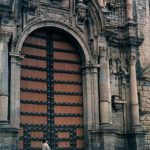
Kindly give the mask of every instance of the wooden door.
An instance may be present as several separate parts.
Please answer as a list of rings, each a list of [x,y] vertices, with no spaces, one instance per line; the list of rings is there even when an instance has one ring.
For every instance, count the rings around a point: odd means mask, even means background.
[[[79,50],[70,39],[68,36],[58,32],[44,28],[44,29],[37,30],[30,34],[25,41],[22,48],[22,52],[25,57],[21,63],[21,93],[21,97],[20,104],[21,102],[20,119],[21,120],[20,127],[21,125],[20,134],[20,141],[19,145],[21,150],[40,150],[41,148],[43,136],[47,138],[49,144],[53,150],[84,150],[83,123],[83,108],[82,93],[81,70],[81,59],[79,54]]]

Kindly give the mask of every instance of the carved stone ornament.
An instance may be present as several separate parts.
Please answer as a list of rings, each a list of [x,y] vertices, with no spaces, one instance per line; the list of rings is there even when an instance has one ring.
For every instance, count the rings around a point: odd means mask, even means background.
[[[28,2],[28,6],[30,13],[36,14],[35,13],[35,12],[38,7],[37,0],[36,1],[30,0]]]
[[[87,7],[83,2],[79,2],[77,5],[77,10],[76,8],[77,12],[77,20],[79,24],[83,24],[86,18],[86,13]]]

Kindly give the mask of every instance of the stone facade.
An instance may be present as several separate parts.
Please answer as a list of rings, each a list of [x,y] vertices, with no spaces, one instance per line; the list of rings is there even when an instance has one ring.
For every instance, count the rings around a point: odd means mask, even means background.
[[[139,150],[150,150],[150,58],[150,25],[150,0],[91,0],[36,0],[2,0],[0,3],[0,149],[5,150],[15,150],[19,149],[18,144],[18,133],[20,126],[20,62],[24,57],[21,52],[22,45],[30,33],[39,28],[56,28],[70,35],[81,47],[81,57],[83,58],[82,67],[83,93],[84,121],[84,143],[85,150]]]

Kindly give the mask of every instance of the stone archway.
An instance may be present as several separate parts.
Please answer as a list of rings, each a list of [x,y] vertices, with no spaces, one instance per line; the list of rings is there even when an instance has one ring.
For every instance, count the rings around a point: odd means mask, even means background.
[[[63,33],[70,36],[74,41],[72,42],[76,42],[78,46],[79,49],[80,47],[80,54],[82,57],[82,64],[84,65],[88,63],[90,59],[90,56],[86,45],[81,34],[79,34],[79,32],[74,30],[69,27],[52,22],[44,21],[46,22],[37,23],[33,24],[25,29],[21,35],[18,41],[15,54],[16,53],[21,52],[22,47],[25,40],[28,36],[31,33],[37,29],[44,27],[47,28],[54,28],[59,30]],[[18,77],[20,71],[20,67],[18,63],[16,63],[16,59],[14,59],[18,57],[18,55],[12,54],[12,58],[15,60],[15,64],[13,61],[11,68],[11,75],[13,80],[10,82],[14,82],[13,83],[11,87],[11,101],[15,104],[10,107],[12,107],[11,112],[11,117],[9,118],[15,118],[19,115],[20,111],[19,107],[18,102],[20,103],[20,101],[18,101],[18,99],[20,96],[20,87],[19,80],[14,76],[17,75]],[[18,126],[20,123],[19,119],[13,119],[15,120],[11,120],[11,124],[14,126]],[[86,107],[87,107],[87,103],[84,104],[84,100],[87,97],[85,92],[83,92],[83,106]],[[87,112],[86,114],[84,110],[84,118],[87,118]],[[88,124],[86,121],[88,120],[84,119],[85,120],[84,124]],[[83,133],[85,134],[89,133],[87,131]],[[16,90],[13,89],[14,85],[16,88]],[[16,99],[17,96],[17,100]],[[78,132],[80,132],[79,130]]]

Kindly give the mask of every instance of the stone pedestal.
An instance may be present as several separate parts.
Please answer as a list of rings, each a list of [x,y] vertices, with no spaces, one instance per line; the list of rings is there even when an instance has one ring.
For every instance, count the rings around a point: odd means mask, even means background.
[[[99,130],[91,130],[90,133],[90,142],[91,140],[90,149],[93,150],[100,150],[100,145],[101,147],[100,143],[100,139]]]
[[[113,126],[106,124],[105,125],[101,125],[100,128],[100,144],[101,142],[100,150],[115,150],[115,142],[116,144],[115,140],[116,142],[115,131],[113,127]]]
[[[136,126],[132,127],[128,134],[128,144],[129,150],[131,149],[132,150],[144,150],[144,142],[145,132],[141,126],[139,125],[140,126]]]
[[[18,130],[13,128],[7,127],[0,127],[0,150],[16,150],[20,149],[18,147],[18,140],[19,142],[18,137]]]

